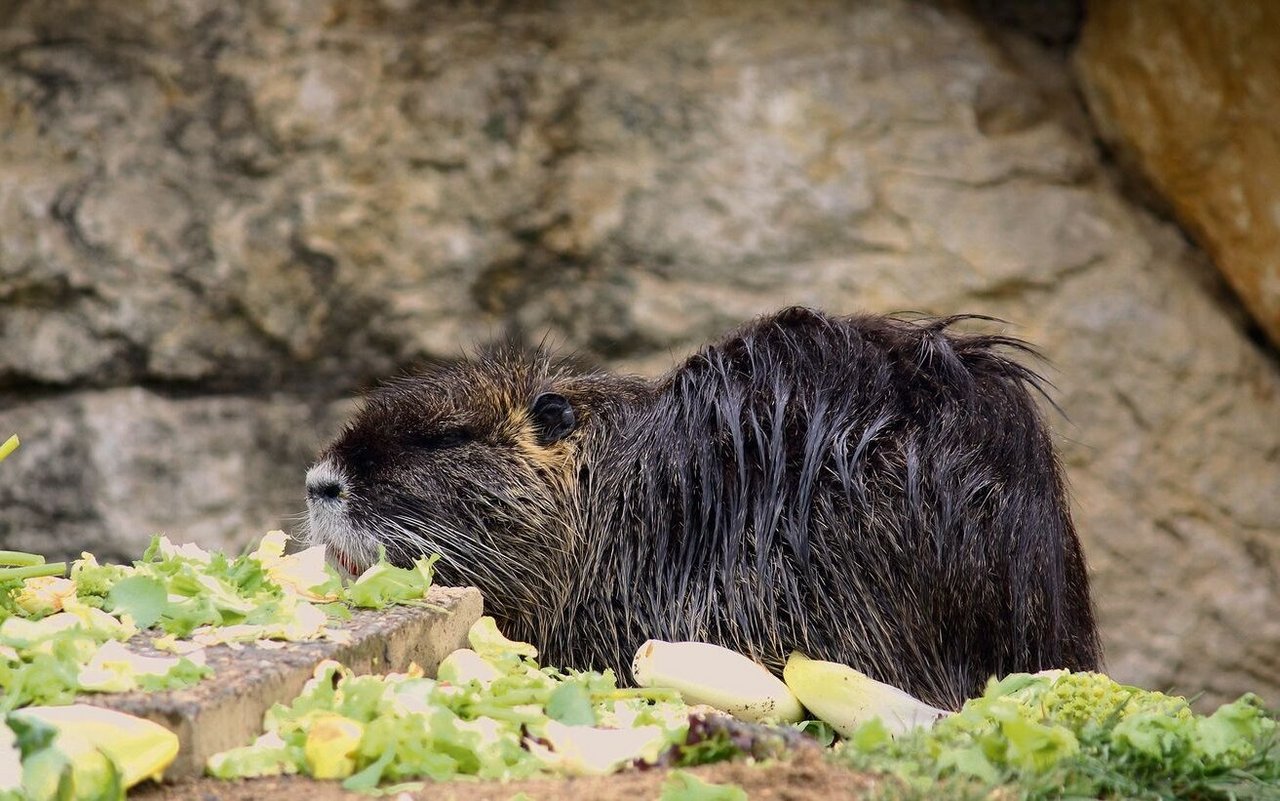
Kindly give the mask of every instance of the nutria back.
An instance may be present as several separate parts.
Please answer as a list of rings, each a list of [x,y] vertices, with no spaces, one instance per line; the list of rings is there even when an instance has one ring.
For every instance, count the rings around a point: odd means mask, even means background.
[[[511,635],[536,643],[547,663],[576,668],[612,668],[624,677],[636,648],[647,638],[706,640],[750,654],[778,671],[790,650],[848,664],[936,704],[956,707],[994,675],[1051,668],[1096,669],[1101,661],[1084,563],[1051,439],[1033,398],[1037,375],[1011,357],[1028,349],[1012,338],[948,333],[956,318],[912,322],[877,316],[835,317],[797,307],[748,323],[654,382],[583,369],[541,353],[501,347],[400,380],[373,395],[307,476],[312,537],[332,545],[350,569],[369,565],[381,545],[397,563],[439,550],[441,582],[475,584]]]

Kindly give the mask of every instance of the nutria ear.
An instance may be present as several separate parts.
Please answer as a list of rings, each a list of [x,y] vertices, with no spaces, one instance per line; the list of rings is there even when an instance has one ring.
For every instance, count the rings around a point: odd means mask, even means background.
[[[538,396],[534,401],[531,408],[531,416],[541,444],[550,444],[566,437],[576,427],[576,416],[572,407],[567,399],[561,395],[553,393],[545,393]]]

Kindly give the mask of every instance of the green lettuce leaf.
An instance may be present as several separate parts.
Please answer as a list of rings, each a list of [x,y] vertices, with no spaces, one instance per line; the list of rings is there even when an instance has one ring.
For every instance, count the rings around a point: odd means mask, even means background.
[[[384,558],[360,575],[346,590],[346,597],[354,605],[361,608],[380,609],[392,604],[421,600],[427,593],[432,583],[433,567],[439,556],[433,555],[416,561],[412,568],[398,568],[386,562]]]
[[[107,607],[113,613],[130,615],[138,628],[149,628],[162,618],[168,607],[167,593],[164,584],[154,579],[143,576],[133,576],[121,580],[112,586],[107,596]]]
[[[546,703],[546,712],[548,717],[568,725],[596,725],[596,718],[589,693],[581,684],[566,682],[561,684],[552,691]]]
[[[692,774],[682,770],[674,770],[663,784],[660,801],[747,801],[748,797],[745,791],[734,785],[713,784],[702,780]]]

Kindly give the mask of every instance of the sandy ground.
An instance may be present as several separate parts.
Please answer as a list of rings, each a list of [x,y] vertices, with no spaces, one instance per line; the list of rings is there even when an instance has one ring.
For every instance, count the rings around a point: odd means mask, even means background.
[[[735,762],[705,766],[689,771],[705,781],[734,784],[744,789],[752,801],[832,801],[867,798],[878,783],[872,778],[829,764],[817,752],[799,755],[792,760],[762,764]],[[528,801],[646,801],[659,799],[668,771],[634,771],[611,776],[560,780],[544,779],[505,783],[457,781],[427,785],[421,790],[397,796],[397,800],[419,799],[435,801],[479,801],[485,798],[506,801],[523,792]],[[370,797],[343,791],[337,782],[319,782],[295,776],[230,782],[201,779],[140,788],[129,797],[141,801],[256,801],[260,799],[322,801]]]

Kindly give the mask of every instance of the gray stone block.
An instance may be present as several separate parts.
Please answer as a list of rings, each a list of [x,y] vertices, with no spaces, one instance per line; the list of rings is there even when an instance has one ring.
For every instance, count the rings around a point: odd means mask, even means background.
[[[416,663],[431,676],[445,655],[465,645],[468,628],[482,615],[482,597],[476,588],[432,588],[424,606],[399,606],[379,611],[360,611],[342,625],[353,633],[350,644],[325,641],[286,643],[280,648],[214,646],[207,649],[207,658],[214,675],[195,686],[180,690],[155,693],[139,692],[82,696],[81,700],[158,722],[179,735],[181,751],[165,775],[168,779],[201,775],[208,757],[218,752],[248,743],[262,732],[263,715],[274,703],[291,701],[302,689],[318,663],[331,658],[359,673],[399,672]],[[150,633],[142,633],[129,644],[141,651],[149,651]]]

